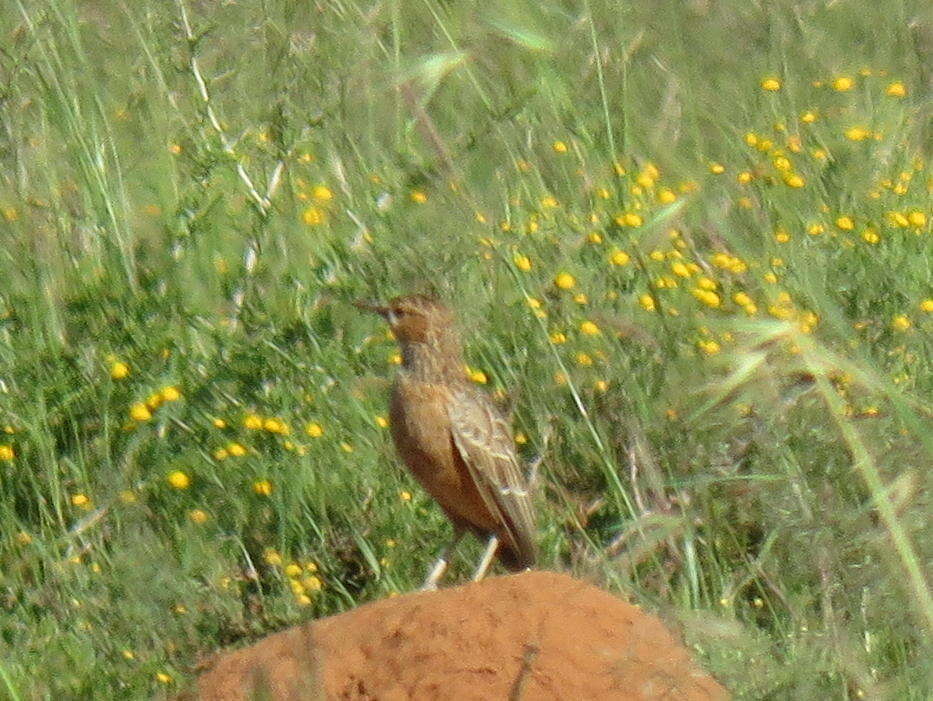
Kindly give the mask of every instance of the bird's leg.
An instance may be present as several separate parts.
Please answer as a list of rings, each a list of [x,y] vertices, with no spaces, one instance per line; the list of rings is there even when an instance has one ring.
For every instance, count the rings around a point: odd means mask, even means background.
[[[497,536],[493,535],[489,539],[482,558],[473,576],[473,581],[479,581],[483,579],[493,560],[500,544]]]
[[[451,552],[459,542],[463,536],[465,531],[461,528],[455,527],[453,538],[445,545],[436,561],[429,572],[427,577],[421,588],[422,591],[429,591],[436,590],[439,581],[446,571],[449,563],[449,557]]]

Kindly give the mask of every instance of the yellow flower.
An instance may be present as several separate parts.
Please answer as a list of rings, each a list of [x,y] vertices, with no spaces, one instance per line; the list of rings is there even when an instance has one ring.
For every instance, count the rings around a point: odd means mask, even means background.
[[[314,422],[310,422],[306,425],[305,430],[306,434],[311,437],[316,438],[320,437],[324,435],[324,430],[322,426],[318,423]]]
[[[327,219],[327,215],[324,210],[316,206],[310,206],[302,212],[302,220],[306,226],[318,226],[325,223]]]
[[[891,83],[886,87],[885,94],[890,97],[901,98],[905,97],[907,94],[907,89],[903,82],[896,81]]]
[[[901,332],[906,331],[911,327],[912,323],[910,319],[905,315],[897,315],[892,319],[891,326],[893,330]]]
[[[789,232],[782,228],[775,231],[774,236],[775,241],[779,243],[785,243],[789,242],[791,238]]]
[[[90,507],[90,500],[88,496],[82,493],[77,493],[71,496],[70,501],[73,506],[80,507]]]
[[[924,312],[929,313],[933,313],[933,298],[927,298],[920,303],[919,308]]]
[[[715,174],[721,174],[725,172],[725,167],[721,164],[717,162],[713,162],[709,164],[709,169],[710,173]]]
[[[919,210],[914,210],[908,213],[907,218],[910,224],[911,225],[919,228],[925,226],[927,222],[927,218],[925,213]]]
[[[327,187],[323,185],[317,185],[312,190],[312,197],[319,202],[325,202],[330,201],[333,197],[333,192]]]
[[[170,472],[167,476],[167,482],[174,488],[180,490],[187,489],[190,485],[191,481],[189,476],[185,472],[178,470]]]
[[[377,426],[381,428],[386,428],[389,426],[389,422],[388,418],[382,415],[377,415],[374,419]]]
[[[845,76],[840,76],[833,81],[832,86],[835,91],[844,92],[852,89],[855,85],[855,81],[851,77]]]
[[[346,453],[351,453],[355,450],[354,449],[352,445],[346,442],[341,442],[340,445],[341,450],[342,450]]]
[[[721,348],[718,342],[711,339],[709,340],[702,340],[697,343],[698,348],[706,355],[711,356],[720,352]]]
[[[553,142],[552,149],[557,153],[566,153],[568,149],[567,145],[562,141],[558,140]]]
[[[215,418],[212,420],[212,424],[215,428],[222,429],[226,428],[227,424],[225,420],[221,418]]]
[[[518,269],[524,272],[529,272],[532,268],[532,264],[531,259],[527,256],[522,254],[516,253],[513,258],[513,262]]]
[[[869,227],[864,230],[861,235],[862,238],[865,242],[873,245],[879,243],[880,237],[876,229]]]
[[[822,235],[825,231],[825,227],[820,223],[812,223],[807,227],[807,231],[809,235],[816,237]]]
[[[562,272],[555,276],[554,281],[555,286],[563,290],[570,290],[575,286],[576,282],[575,278],[570,274],[566,272]]]
[[[806,111],[800,115],[800,120],[802,123],[809,124],[813,123],[817,121],[818,117],[817,113],[813,111]]]
[[[669,188],[663,188],[658,191],[657,197],[658,201],[663,204],[670,204],[676,201],[677,195]]]
[[[268,480],[259,480],[254,482],[252,486],[254,493],[260,496],[270,496],[273,490],[273,484]]]
[[[804,178],[798,174],[793,173],[789,173],[784,176],[784,183],[789,187],[796,189],[802,188],[805,186],[806,182]]]
[[[130,416],[134,421],[143,422],[147,421],[152,418],[152,415],[145,403],[135,403],[130,408],[129,412]]]
[[[581,305],[586,305],[588,302],[588,296],[584,293],[578,293],[573,296],[574,302]]]
[[[603,239],[601,234],[597,232],[590,232],[587,238],[590,243],[594,244],[598,244],[602,243]]]
[[[281,565],[282,561],[281,555],[273,548],[266,548],[263,555],[264,561],[271,566],[277,566]]]
[[[302,579],[301,582],[306,591],[320,591],[322,587],[322,582],[318,577],[311,575],[312,576],[307,576]]]
[[[655,310],[655,302],[653,297],[650,294],[646,293],[640,296],[638,301],[642,308],[649,312]]]
[[[285,567],[283,571],[286,576],[292,578],[296,578],[300,576],[303,572],[302,567],[295,563],[290,563]]]
[[[671,271],[679,277],[685,278],[690,277],[691,271],[688,266],[684,263],[680,261],[676,261],[671,264]]]
[[[850,231],[854,229],[855,225],[854,220],[850,216],[846,215],[840,215],[835,221],[836,226],[840,229],[846,231]]]
[[[862,141],[872,136],[871,131],[863,127],[856,126],[848,129],[844,132],[844,136],[851,141]]]
[[[721,304],[721,299],[717,293],[709,290],[701,289],[698,288],[691,291],[693,296],[706,305],[713,308],[719,307]]]
[[[200,525],[204,523],[209,520],[209,516],[207,512],[203,510],[199,509],[193,509],[188,514],[191,521],[196,524]]]
[[[581,351],[575,355],[575,359],[578,365],[583,366],[592,366],[593,362],[592,358],[586,353]]]
[[[262,427],[268,432],[281,435],[289,435],[290,430],[286,423],[280,419],[272,417],[264,419],[263,422]]]
[[[768,272],[763,275],[763,279],[767,282],[773,284],[777,284],[778,278],[776,274],[772,272]]]
[[[582,334],[589,335],[598,335],[601,333],[599,327],[593,322],[588,320],[584,321],[580,324],[580,330]]]
[[[243,423],[244,427],[250,430],[261,430],[263,427],[263,421],[262,417],[256,414],[249,414],[244,418]]]
[[[0,461],[12,461],[15,457],[15,451],[11,445],[0,445]]]
[[[891,225],[903,228],[909,226],[910,222],[907,216],[899,212],[893,211],[885,213]]]
[[[406,502],[410,502],[412,499],[412,495],[409,491],[403,490],[399,492],[399,497],[402,501]]]
[[[553,344],[557,345],[565,343],[567,339],[565,334],[559,331],[555,331],[550,334],[549,338]]]
[[[247,449],[241,444],[236,442],[228,444],[227,449],[229,455],[236,457],[241,457],[247,454]]]
[[[165,684],[169,684],[173,682],[173,678],[168,674],[164,672],[160,671],[155,674],[155,677],[158,682]]]
[[[559,206],[559,202],[555,197],[551,196],[547,196],[542,198],[540,202],[541,207],[547,209],[555,208]]]
[[[428,199],[428,195],[424,191],[420,190],[415,190],[410,193],[410,199],[414,202],[418,204],[424,204]]]
[[[130,373],[130,369],[129,365],[121,361],[116,361],[111,365],[110,372],[111,377],[115,380],[120,380],[128,377]]]
[[[737,181],[741,184],[746,184],[752,181],[754,175],[748,170],[739,172],[736,177]]]
[[[487,376],[483,371],[479,370],[474,370],[469,373],[470,380],[478,384],[486,384],[488,380]]]
[[[616,224],[620,226],[640,227],[643,223],[643,218],[639,214],[632,212],[629,212],[618,215],[615,219]]]
[[[178,401],[182,396],[180,391],[177,387],[173,386],[167,386],[161,390],[161,399],[166,402]]]
[[[766,91],[773,92],[779,91],[782,87],[779,79],[775,77],[766,77],[761,81],[760,85],[761,89]]]
[[[627,265],[630,261],[630,256],[626,252],[619,249],[613,249],[609,255],[609,262],[615,266],[622,266]]]

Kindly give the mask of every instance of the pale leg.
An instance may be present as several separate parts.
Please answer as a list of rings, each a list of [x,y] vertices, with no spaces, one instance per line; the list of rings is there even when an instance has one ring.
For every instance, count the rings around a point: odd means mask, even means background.
[[[499,546],[499,540],[497,536],[493,535],[489,539],[482,558],[473,576],[473,581],[479,581],[483,579],[494,558]]]
[[[442,550],[438,558],[430,570],[421,590],[426,591],[436,590],[438,583],[443,576],[447,569],[451,552],[459,542],[464,534],[463,529],[456,529],[452,538]]]

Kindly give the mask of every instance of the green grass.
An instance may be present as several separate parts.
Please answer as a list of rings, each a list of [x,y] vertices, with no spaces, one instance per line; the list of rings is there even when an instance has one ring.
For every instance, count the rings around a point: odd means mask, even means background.
[[[632,598],[681,630],[704,664],[741,698],[929,698],[933,612],[930,591],[931,338],[930,191],[929,33],[920,2],[535,3],[341,2],[328,3],[15,0],[0,10],[0,417],[0,574],[0,697],[145,697],[181,689],[209,651],[416,586],[450,528],[427,497],[398,466],[382,417],[395,348],[379,322],[350,306],[353,299],[432,290],[452,301],[462,316],[470,365],[512,409],[526,459],[533,457],[551,427],[539,501],[542,567],[577,573]],[[137,422],[129,412],[167,387],[182,393]],[[448,581],[463,581],[480,546],[462,546]],[[285,422],[291,435],[243,425],[252,414]],[[571,291],[553,284],[562,271],[575,277]],[[181,490],[167,480],[178,469],[191,481]],[[304,567],[295,585],[284,570],[292,562]],[[232,442],[247,454],[216,459]],[[127,363],[128,377],[110,377],[115,362]],[[840,75],[853,78],[849,91],[832,88]],[[607,262],[616,249],[628,254],[624,266]],[[759,86],[769,76],[781,80],[775,93]]]

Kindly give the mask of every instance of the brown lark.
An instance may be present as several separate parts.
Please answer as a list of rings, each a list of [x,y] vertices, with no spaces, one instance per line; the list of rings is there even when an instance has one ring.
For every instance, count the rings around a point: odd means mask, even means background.
[[[384,306],[359,302],[356,306],[378,313],[386,319],[402,349],[402,365],[393,384],[390,405],[390,429],[400,457],[420,483],[440,505],[454,526],[454,538],[429,575],[425,588],[433,588],[446,568],[447,554],[467,529],[489,540],[487,551],[474,579],[482,578],[494,554],[511,570],[521,570],[535,565],[535,524],[530,490],[515,452],[510,427],[487,395],[466,380],[461,346],[452,311],[435,299],[420,295],[397,297]]]

